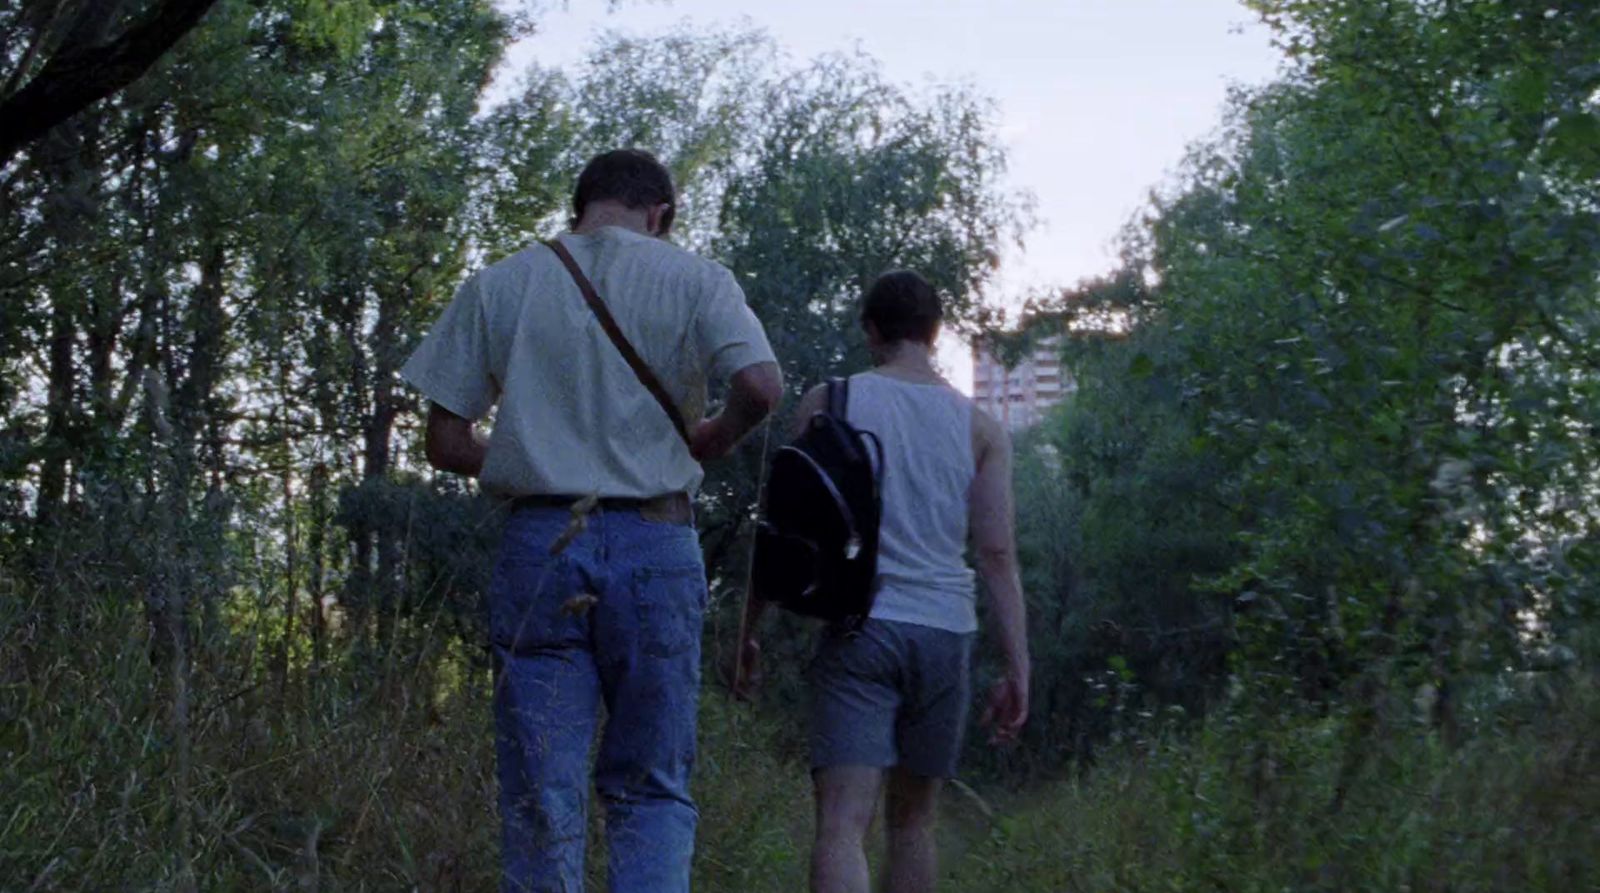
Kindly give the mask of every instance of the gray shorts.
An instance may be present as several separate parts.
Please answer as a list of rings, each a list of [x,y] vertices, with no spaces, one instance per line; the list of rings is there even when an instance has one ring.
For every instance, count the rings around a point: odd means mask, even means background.
[[[837,766],[900,767],[923,777],[954,778],[965,730],[971,694],[970,671],[974,635],[895,621],[868,619],[858,636],[848,637],[831,627],[808,671],[811,691],[811,763],[813,770]]]

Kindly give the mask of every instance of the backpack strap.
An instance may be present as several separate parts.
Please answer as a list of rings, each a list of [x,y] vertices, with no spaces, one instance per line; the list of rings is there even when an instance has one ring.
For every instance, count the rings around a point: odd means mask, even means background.
[[[840,377],[833,377],[827,381],[827,392],[828,414],[841,421],[848,421],[847,415],[849,398],[849,379]]]
[[[673,401],[662,384],[625,336],[602,299],[566,247],[557,238],[544,242],[559,258],[573,279],[604,332],[641,383],[666,413],[678,434],[685,444],[690,444],[689,432],[681,411]]]
[[[855,428],[849,424],[847,413],[849,402],[849,379],[840,377],[833,377],[827,381],[827,415],[833,422],[830,427],[837,442],[844,455],[856,462],[863,455],[858,444],[860,437]]]

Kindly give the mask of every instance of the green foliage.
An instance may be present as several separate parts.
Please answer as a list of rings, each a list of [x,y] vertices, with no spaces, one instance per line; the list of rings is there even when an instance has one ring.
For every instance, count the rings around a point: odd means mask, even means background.
[[[1029,727],[1031,761],[1048,770],[1064,750],[1086,759],[1097,743],[1164,704],[1199,713],[1224,677],[1236,637],[1227,599],[1208,590],[1203,581],[1227,569],[1240,553],[1232,534],[1240,519],[1219,495],[1227,470],[1210,443],[1183,412],[1184,395],[1170,375],[1165,343],[1151,326],[1130,342],[1090,334],[1067,342],[1079,388],[1055,419],[1017,441],[1019,554],[1028,598],[1038,717]]]
[[[1182,181],[1163,193],[1128,241],[1127,272],[1069,294],[1050,309],[1076,330],[1132,331],[1127,340],[1083,340],[1070,351],[1080,390],[1042,437],[1055,459],[1024,466],[1023,493],[1066,491],[1071,510],[1023,497],[1022,528],[1070,544],[1071,567],[1033,555],[1035,616],[1066,616],[1074,644],[1059,650],[1060,633],[1035,645],[1045,654],[1090,691],[1114,658],[1126,662],[1137,704],[1201,706],[1224,680],[1249,688],[1263,711],[1349,706],[1352,773],[1392,691],[1429,690],[1434,720],[1452,741],[1470,721],[1462,694],[1479,680],[1591,646],[1597,599],[1588,560],[1596,532],[1595,336],[1600,259],[1600,192],[1588,169],[1600,17],[1589,5],[1463,4],[1262,3],[1294,62],[1281,83],[1235,97],[1220,138],[1193,150]],[[1079,728],[1100,721],[1077,707],[1065,721]]]
[[[489,497],[444,490],[423,481],[368,480],[341,493],[331,522],[351,533],[363,530],[394,544],[394,564],[405,569],[402,581],[368,581],[369,588],[389,583],[399,589],[386,608],[400,617],[412,617],[454,631],[467,644],[481,646],[487,641],[486,595],[498,548],[505,508]],[[346,591],[341,600],[348,610],[366,609],[377,592]]]

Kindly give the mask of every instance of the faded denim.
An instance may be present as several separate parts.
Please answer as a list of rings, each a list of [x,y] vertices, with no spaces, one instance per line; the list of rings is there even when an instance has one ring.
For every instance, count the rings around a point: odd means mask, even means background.
[[[494,699],[502,828],[503,892],[580,893],[583,888],[590,755],[604,704],[606,719],[592,778],[605,810],[609,889],[614,893],[674,893],[688,890],[697,811],[688,791],[694,757],[701,629],[708,589],[698,539],[693,527],[644,520],[635,512],[599,512],[558,556],[549,551],[572,518],[564,509],[526,508],[509,518],[490,590],[490,626],[497,673]]]

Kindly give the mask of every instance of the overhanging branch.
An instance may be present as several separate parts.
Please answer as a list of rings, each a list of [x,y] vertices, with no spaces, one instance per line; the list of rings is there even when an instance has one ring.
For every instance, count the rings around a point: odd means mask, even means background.
[[[9,162],[16,153],[86,107],[117,92],[135,81],[200,21],[217,0],[166,0],[156,3],[145,15],[108,43],[62,47],[26,85],[0,102],[0,167]]]

